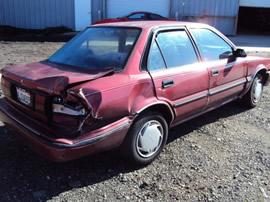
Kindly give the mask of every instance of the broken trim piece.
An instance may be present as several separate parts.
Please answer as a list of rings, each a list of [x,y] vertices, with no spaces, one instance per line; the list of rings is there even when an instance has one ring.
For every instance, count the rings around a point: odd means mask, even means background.
[[[54,113],[58,113],[74,116],[81,116],[86,115],[86,110],[83,108],[76,110],[68,107],[62,104],[58,104],[54,103],[52,105],[53,111]]]

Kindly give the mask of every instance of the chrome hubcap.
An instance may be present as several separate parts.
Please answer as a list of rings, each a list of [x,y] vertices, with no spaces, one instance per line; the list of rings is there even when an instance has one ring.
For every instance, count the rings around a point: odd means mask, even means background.
[[[161,124],[157,121],[154,120],[150,121],[145,124],[144,125],[139,132],[136,142],[136,148],[139,155],[146,158],[147,157],[149,157],[153,155],[158,151],[161,146],[164,134],[163,128]]]
[[[262,92],[263,86],[262,82],[259,78],[258,81],[257,79],[254,87],[253,98],[254,96],[254,102],[258,102],[260,100]]]

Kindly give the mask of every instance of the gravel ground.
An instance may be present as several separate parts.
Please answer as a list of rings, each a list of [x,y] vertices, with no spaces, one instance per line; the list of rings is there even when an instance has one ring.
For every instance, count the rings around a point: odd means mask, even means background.
[[[265,87],[262,101],[256,109],[248,110],[241,106],[241,102],[234,102],[170,130],[170,137],[164,151],[159,158],[146,168],[135,167],[121,157],[118,150],[103,153],[66,163],[53,163],[41,157],[30,150],[20,141],[0,121],[0,201],[43,201],[47,200],[56,201],[196,201],[270,201],[270,87]],[[0,42],[0,66],[4,66],[41,60],[46,58],[64,43],[10,42]]]

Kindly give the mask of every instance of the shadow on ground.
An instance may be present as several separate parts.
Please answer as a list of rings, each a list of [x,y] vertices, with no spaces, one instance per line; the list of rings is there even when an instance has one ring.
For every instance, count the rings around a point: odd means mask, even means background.
[[[130,163],[121,157],[120,152],[116,150],[95,155],[90,157],[86,157],[81,159],[65,163],[53,163],[41,157],[30,150],[9,131],[4,125],[0,129],[1,138],[0,149],[0,191],[0,197],[3,201],[20,199],[22,201],[42,200],[51,199],[59,194],[70,190],[74,188],[89,186],[109,179],[122,173],[128,173],[140,168],[130,164]],[[171,129],[168,143],[180,138],[205,125],[216,121],[222,118],[236,115],[246,110],[238,105],[238,103],[234,102],[219,109],[206,114],[172,129]]]

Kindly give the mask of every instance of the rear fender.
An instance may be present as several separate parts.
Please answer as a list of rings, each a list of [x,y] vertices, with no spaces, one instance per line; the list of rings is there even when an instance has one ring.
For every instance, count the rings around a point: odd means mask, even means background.
[[[170,126],[173,121],[174,121],[175,117],[175,115],[173,111],[171,106],[168,103],[157,100],[154,96],[153,98],[147,100],[143,100],[143,102],[138,102],[132,107],[131,112],[134,117],[138,116],[143,113],[147,111],[155,111],[159,112],[164,115],[164,117],[167,121]],[[142,103],[144,103],[143,107],[142,104]]]

